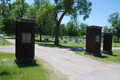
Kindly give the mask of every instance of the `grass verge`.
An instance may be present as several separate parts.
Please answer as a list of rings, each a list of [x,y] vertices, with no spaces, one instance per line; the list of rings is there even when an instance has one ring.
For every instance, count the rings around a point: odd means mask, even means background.
[[[42,59],[38,59],[36,60],[36,64],[32,64],[20,65],[16,65],[14,62],[14,58],[15,54],[7,53],[0,52],[0,57],[1,55],[0,60],[0,80],[59,80],[57,79],[62,80],[67,80],[68,78],[60,73],[59,74],[56,70],[56,74],[54,71],[50,64],[49,64],[43,60]]]
[[[85,51],[76,51],[75,53],[83,56],[92,58],[98,60],[105,61],[109,61],[117,63],[120,63],[120,52],[119,54],[120,50],[113,50],[113,55],[110,55],[102,53],[102,56],[100,57],[94,57],[93,55],[83,54]]]
[[[0,46],[8,46],[13,45],[15,44],[10,42],[6,40],[5,41],[5,45],[3,45],[3,39],[0,35]]]

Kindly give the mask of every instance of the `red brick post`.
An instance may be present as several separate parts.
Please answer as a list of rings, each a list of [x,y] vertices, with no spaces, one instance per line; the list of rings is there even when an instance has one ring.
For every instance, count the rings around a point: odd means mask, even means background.
[[[112,55],[112,37],[113,33],[107,32],[108,33],[104,33],[104,37],[103,46],[103,52],[102,50],[103,53]]]
[[[21,18],[20,17],[18,22],[16,22],[16,50],[15,57],[16,55],[16,60],[15,60],[17,64],[24,64],[31,63],[35,63],[34,54],[34,50],[35,46],[34,48],[35,34],[35,29],[36,21],[31,19]]]
[[[85,53],[89,54],[93,54],[95,56],[101,56],[101,52],[100,54],[101,48],[101,31],[102,27],[94,26],[90,26],[86,27],[86,52]]]

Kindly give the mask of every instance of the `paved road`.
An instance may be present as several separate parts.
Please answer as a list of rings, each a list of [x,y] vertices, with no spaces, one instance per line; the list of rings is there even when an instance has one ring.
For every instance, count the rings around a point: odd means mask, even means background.
[[[39,45],[35,45],[35,55],[36,57],[44,59],[46,61],[51,64],[57,69],[63,73],[64,75],[68,75],[69,76],[69,80],[120,80],[120,64],[113,63],[111,62],[106,62],[108,63],[98,61],[87,57],[84,57],[80,55],[74,54],[74,51],[79,50],[84,50],[81,48],[68,48],[52,47],[44,47]],[[11,52],[15,52],[15,47],[13,46],[4,46],[6,47],[0,46],[0,53],[1,51],[6,52],[6,51]],[[117,49],[119,49],[118,47]]]

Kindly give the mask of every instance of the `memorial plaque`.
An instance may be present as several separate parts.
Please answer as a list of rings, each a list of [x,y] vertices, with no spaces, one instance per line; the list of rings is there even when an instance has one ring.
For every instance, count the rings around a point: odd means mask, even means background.
[[[99,42],[100,42],[100,36],[96,36],[96,40],[94,41]]]
[[[31,43],[31,33],[22,33],[22,43]]]

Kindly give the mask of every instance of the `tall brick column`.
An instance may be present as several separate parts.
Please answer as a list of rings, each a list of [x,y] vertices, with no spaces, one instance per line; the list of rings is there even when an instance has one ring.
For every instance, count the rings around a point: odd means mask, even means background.
[[[95,56],[101,56],[101,52],[100,54],[101,48],[101,31],[102,27],[94,26],[90,26],[86,27],[86,52],[85,53],[89,54],[93,54]]]
[[[16,58],[16,62],[17,64],[21,64],[34,63],[35,62],[34,55],[34,50],[35,46],[34,48],[35,34],[35,29],[36,21],[31,19],[21,18],[17,19],[20,21],[16,22],[16,56],[15,54]]]
[[[112,37],[113,33],[107,32],[108,33],[104,33],[104,37],[103,48],[103,52],[102,50],[103,53],[112,55]]]

